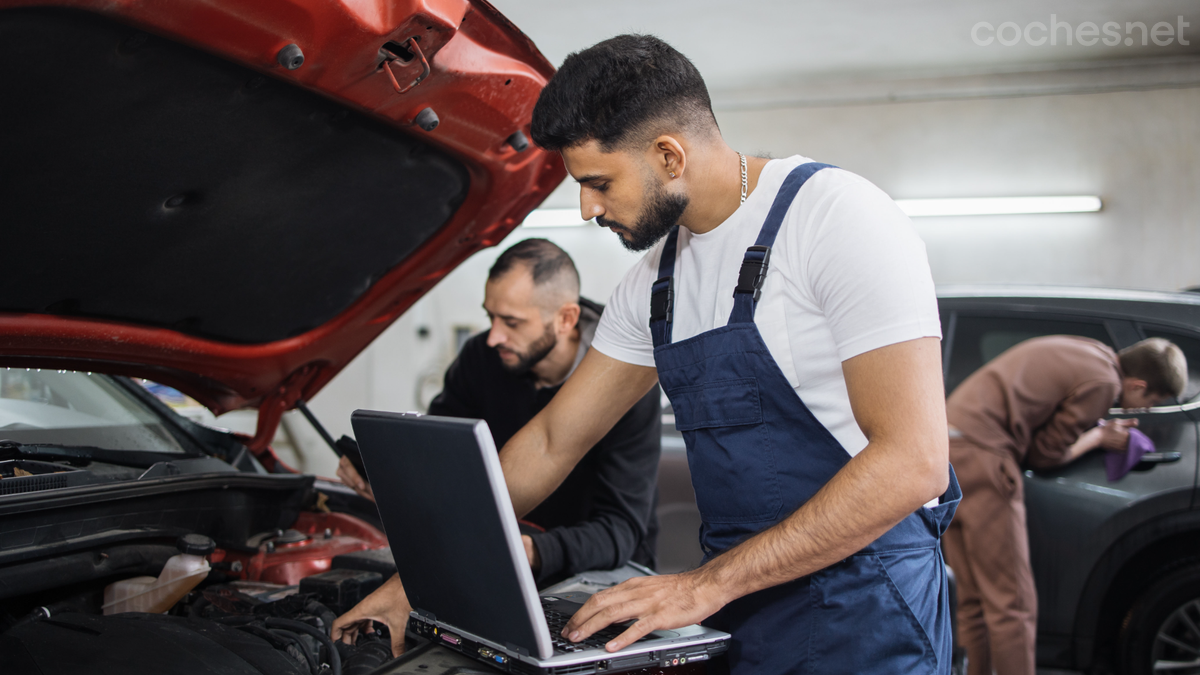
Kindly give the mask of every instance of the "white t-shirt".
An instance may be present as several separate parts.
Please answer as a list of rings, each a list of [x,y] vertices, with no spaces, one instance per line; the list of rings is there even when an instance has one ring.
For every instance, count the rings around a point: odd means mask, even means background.
[[[887,195],[862,177],[840,169],[825,169],[812,176],[801,189],[788,212],[772,247],[768,273],[754,319],[773,358],[807,407],[853,457],[868,443],[853,416],[840,363],[857,355],[892,344],[928,336],[942,337],[935,294],[924,245],[907,217]],[[673,343],[728,324],[743,254],[754,242],[783,180],[794,167],[813,160],[797,156],[768,162],[753,193],[724,223],[706,234],[696,234],[680,227],[674,277]],[[636,365],[655,366],[649,324],[651,285],[657,278],[663,242],[658,243],[626,275],[610,298],[596,332],[593,347],[610,357]]]

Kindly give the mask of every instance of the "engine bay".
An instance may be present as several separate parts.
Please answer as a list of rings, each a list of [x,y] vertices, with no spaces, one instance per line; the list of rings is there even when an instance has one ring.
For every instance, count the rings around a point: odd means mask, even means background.
[[[106,547],[87,552],[93,564],[92,573],[80,574],[82,559],[64,567],[62,560],[45,561],[44,569],[60,572],[52,589],[0,599],[0,653],[5,654],[5,672],[43,675],[80,672],[103,662],[105,673],[270,674],[329,675],[369,672],[391,658],[387,629],[361,635],[354,646],[330,640],[332,621],[382,584],[396,569],[385,537],[374,525],[344,513],[302,511],[290,527],[256,533],[240,547],[221,547],[206,535],[194,533],[180,537],[174,548],[162,541]],[[162,613],[138,612],[108,613],[113,589],[127,582],[131,573],[164,574],[173,558],[199,558],[205,561],[203,578]],[[99,577],[94,572],[107,566],[124,571]],[[73,582],[70,567],[77,577],[95,577]],[[0,570],[0,579],[8,578],[10,570]]]

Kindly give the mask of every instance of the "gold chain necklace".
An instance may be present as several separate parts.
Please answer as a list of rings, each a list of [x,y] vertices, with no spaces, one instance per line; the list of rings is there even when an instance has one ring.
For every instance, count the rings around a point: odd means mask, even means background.
[[[738,155],[740,159],[741,177],[741,190],[740,203],[745,203],[747,196],[748,185],[747,176],[747,162],[746,158],[742,153],[738,152]]]

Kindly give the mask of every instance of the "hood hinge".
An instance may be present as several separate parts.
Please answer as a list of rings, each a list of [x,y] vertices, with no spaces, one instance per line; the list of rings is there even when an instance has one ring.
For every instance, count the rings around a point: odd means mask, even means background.
[[[298,400],[302,400],[305,387],[314,380],[321,369],[319,364],[311,363],[296,370],[283,381],[274,392],[264,397],[258,408],[257,425],[254,437],[245,445],[257,455],[265,450],[273,438],[284,413],[293,408]]]

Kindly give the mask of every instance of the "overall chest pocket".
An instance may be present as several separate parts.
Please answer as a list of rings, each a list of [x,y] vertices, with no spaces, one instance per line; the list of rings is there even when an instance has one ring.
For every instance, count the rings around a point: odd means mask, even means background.
[[[675,413],[676,428],[682,432],[688,448],[688,458],[699,511],[706,524],[742,523],[777,520],[781,507],[780,491],[773,448],[764,423],[758,381],[754,378],[710,381],[702,384],[666,389]]]
[[[754,377],[719,381],[667,390],[675,413],[675,426],[681,431],[690,431],[706,428],[760,424],[763,418],[757,381]]]

